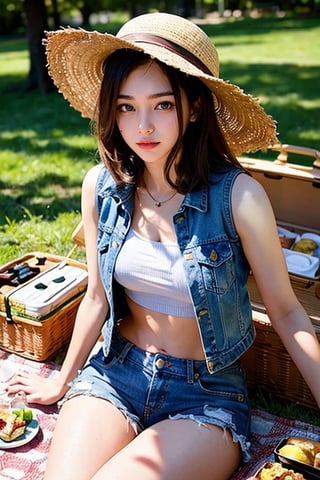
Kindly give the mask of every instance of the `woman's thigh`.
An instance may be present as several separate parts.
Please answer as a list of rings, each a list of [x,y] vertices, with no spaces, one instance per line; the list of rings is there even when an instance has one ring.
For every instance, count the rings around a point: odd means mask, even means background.
[[[107,401],[93,396],[77,395],[64,403],[59,414],[50,449],[46,469],[45,480],[89,480],[100,467],[134,438],[135,434],[126,418],[114,405]]]
[[[211,480],[227,480],[237,468],[241,460],[241,453],[239,444],[233,442],[230,432],[219,427],[202,425],[192,420],[183,419],[179,420],[165,420],[145,430],[141,433],[113,457],[94,475],[93,480],[115,479],[120,480]]]

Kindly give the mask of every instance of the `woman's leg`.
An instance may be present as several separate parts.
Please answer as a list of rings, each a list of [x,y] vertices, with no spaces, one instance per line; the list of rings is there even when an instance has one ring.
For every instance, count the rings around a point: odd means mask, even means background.
[[[116,453],[129,443],[135,437],[135,433],[124,415],[113,405],[108,401],[92,396],[83,396],[79,395],[68,400],[63,406],[59,414],[50,449],[44,480],[88,480]]]
[[[192,420],[182,419],[180,420],[165,420],[143,431],[134,440],[124,447],[113,457],[94,475],[92,480],[194,480],[227,480],[238,466],[241,460],[241,454],[239,444],[233,442],[230,432],[215,426],[200,425]]]

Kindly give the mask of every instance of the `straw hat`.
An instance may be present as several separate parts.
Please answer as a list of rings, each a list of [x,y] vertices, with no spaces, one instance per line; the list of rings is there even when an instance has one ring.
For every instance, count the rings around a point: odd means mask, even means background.
[[[202,29],[187,19],[167,13],[151,13],[136,17],[128,21],[119,31],[116,36],[107,33],[91,32],[80,29],[68,28],[48,33],[45,42],[50,74],[55,84],[69,103],[85,117],[93,119],[102,78],[102,63],[113,52],[118,49],[128,48],[144,52],[164,63],[178,69],[187,74],[195,76],[202,80],[212,92],[220,125],[233,152],[237,155],[267,147],[277,142],[275,123],[264,111],[256,99],[244,93],[239,87],[219,78],[219,60],[215,47]]]

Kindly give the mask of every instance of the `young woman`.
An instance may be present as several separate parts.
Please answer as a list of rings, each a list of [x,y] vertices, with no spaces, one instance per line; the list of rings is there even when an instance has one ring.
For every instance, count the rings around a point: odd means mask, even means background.
[[[88,289],[79,309],[72,339],[59,377],[53,381],[27,375],[18,376],[9,387],[10,392],[23,388],[31,402],[50,403],[63,398],[47,464],[45,480],[68,479],[222,480],[228,479],[241,463],[249,458],[250,436],[250,410],[240,356],[255,340],[250,305],[246,284],[249,268],[253,271],[271,320],[319,403],[320,348],[310,321],[291,288],[271,206],[261,186],[240,167],[235,155],[270,145],[276,141],[275,125],[255,100],[233,85],[218,78],[218,56],[209,38],[193,23],[173,15],[157,13],[140,16],[129,21],[116,36],[71,29],[48,33],[47,49],[50,72],[59,89],[75,108],[94,121],[102,163],[89,171],[83,183],[82,207],[89,278]],[[103,347],[84,365],[102,330]]]

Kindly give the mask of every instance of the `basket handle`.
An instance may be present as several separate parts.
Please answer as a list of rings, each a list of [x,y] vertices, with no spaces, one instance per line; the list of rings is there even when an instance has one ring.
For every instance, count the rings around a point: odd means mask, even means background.
[[[72,256],[78,248],[79,247],[85,247],[84,232],[83,224],[83,220],[81,220],[74,230],[72,234],[72,238],[75,244],[74,245],[66,256],[66,258],[71,258]]]
[[[277,163],[286,164],[288,160],[288,154],[291,153],[301,155],[310,156],[315,158],[313,165],[315,167],[320,168],[320,151],[312,148],[305,147],[287,144],[279,144],[271,147],[271,150],[280,152],[277,158]]]

